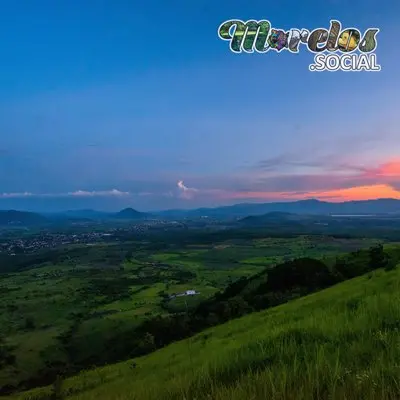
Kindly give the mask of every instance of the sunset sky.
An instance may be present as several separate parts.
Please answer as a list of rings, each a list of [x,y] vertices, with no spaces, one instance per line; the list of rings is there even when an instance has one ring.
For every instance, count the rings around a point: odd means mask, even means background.
[[[397,43],[399,4],[394,1],[382,2],[354,0],[351,8],[346,0],[274,1],[136,1],[130,0],[78,1],[22,0],[3,4],[0,16],[1,51],[0,82],[0,207],[44,211],[86,208],[116,210],[129,206],[143,211],[173,208],[190,208],[248,202],[286,201],[313,198],[329,201],[361,200],[379,198],[400,198],[400,54]],[[329,28],[330,19],[340,20],[345,27],[355,27],[363,32],[370,27],[379,27],[377,55],[382,72],[309,72],[308,65],[313,62],[313,55],[303,48],[298,53],[234,54],[229,52],[229,44],[217,38],[218,25],[231,18],[269,20],[275,28]]]

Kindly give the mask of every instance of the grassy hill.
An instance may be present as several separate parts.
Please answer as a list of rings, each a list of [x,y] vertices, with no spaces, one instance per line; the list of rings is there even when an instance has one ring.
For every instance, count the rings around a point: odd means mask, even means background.
[[[376,399],[400,399],[400,268],[390,271],[378,270],[327,289],[261,312],[251,314],[205,331],[191,338],[175,343],[144,357],[82,373],[64,381],[58,381],[51,387],[39,389],[9,398],[26,400],[58,398],[57,394],[72,400],[127,399],[151,400],[196,399],[240,400],[245,399]]]

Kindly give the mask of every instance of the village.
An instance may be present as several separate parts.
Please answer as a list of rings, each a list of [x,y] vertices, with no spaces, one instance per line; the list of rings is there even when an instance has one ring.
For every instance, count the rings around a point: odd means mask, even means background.
[[[17,238],[3,239],[0,243],[0,253],[4,253],[12,256],[14,255],[21,254],[34,253],[42,249],[48,249],[74,244],[84,244],[88,245],[96,242],[103,241],[111,236],[111,233],[90,232],[74,234],[70,233],[56,233],[46,232],[30,236]]]

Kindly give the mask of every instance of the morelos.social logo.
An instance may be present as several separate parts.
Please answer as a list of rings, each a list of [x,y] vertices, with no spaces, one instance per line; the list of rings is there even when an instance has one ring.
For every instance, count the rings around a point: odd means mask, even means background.
[[[306,45],[309,51],[316,54],[314,58],[314,63],[309,66],[309,71],[380,71],[381,67],[377,62],[377,56],[374,52],[378,46],[376,36],[379,31],[379,28],[369,28],[362,34],[357,28],[343,28],[339,21],[331,20],[329,30],[324,28],[318,28],[310,32],[309,30],[293,28],[288,31],[273,28],[268,20],[250,20],[246,22],[239,20],[228,20],[220,25],[218,32],[219,37],[230,42],[230,50],[235,53],[250,52],[266,53],[270,50],[278,51],[287,50],[292,53],[298,53],[300,45]]]

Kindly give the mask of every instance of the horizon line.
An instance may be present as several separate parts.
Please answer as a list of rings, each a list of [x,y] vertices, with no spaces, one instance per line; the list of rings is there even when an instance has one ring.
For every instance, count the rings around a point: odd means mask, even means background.
[[[108,214],[113,213],[117,213],[123,210],[130,209],[143,213],[149,214],[154,213],[178,211],[193,211],[203,209],[207,209],[212,210],[220,208],[226,208],[244,205],[252,205],[275,204],[291,204],[305,202],[315,202],[327,204],[335,204],[358,203],[385,201],[398,201],[400,204],[400,199],[392,198],[388,197],[388,198],[382,197],[384,198],[375,198],[359,200],[355,200],[335,201],[337,202],[321,200],[317,198],[312,198],[296,200],[261,202],[254,202],[236,203],[229,205],[224,205],[209,207],[203,206],[192,208],[178,208],[160,209],[149,211],[140,211],[136,208],[130,206],[114,211],[107,211],[89,208],[65,209],[64,210],[47,212],[41,211],[37,211],[26,209],[15,209],[17,208],[0,209],[0,212],[14,211],[19,212],[28,212],[40,214],[56,214],[81,211],[91,211]]]

